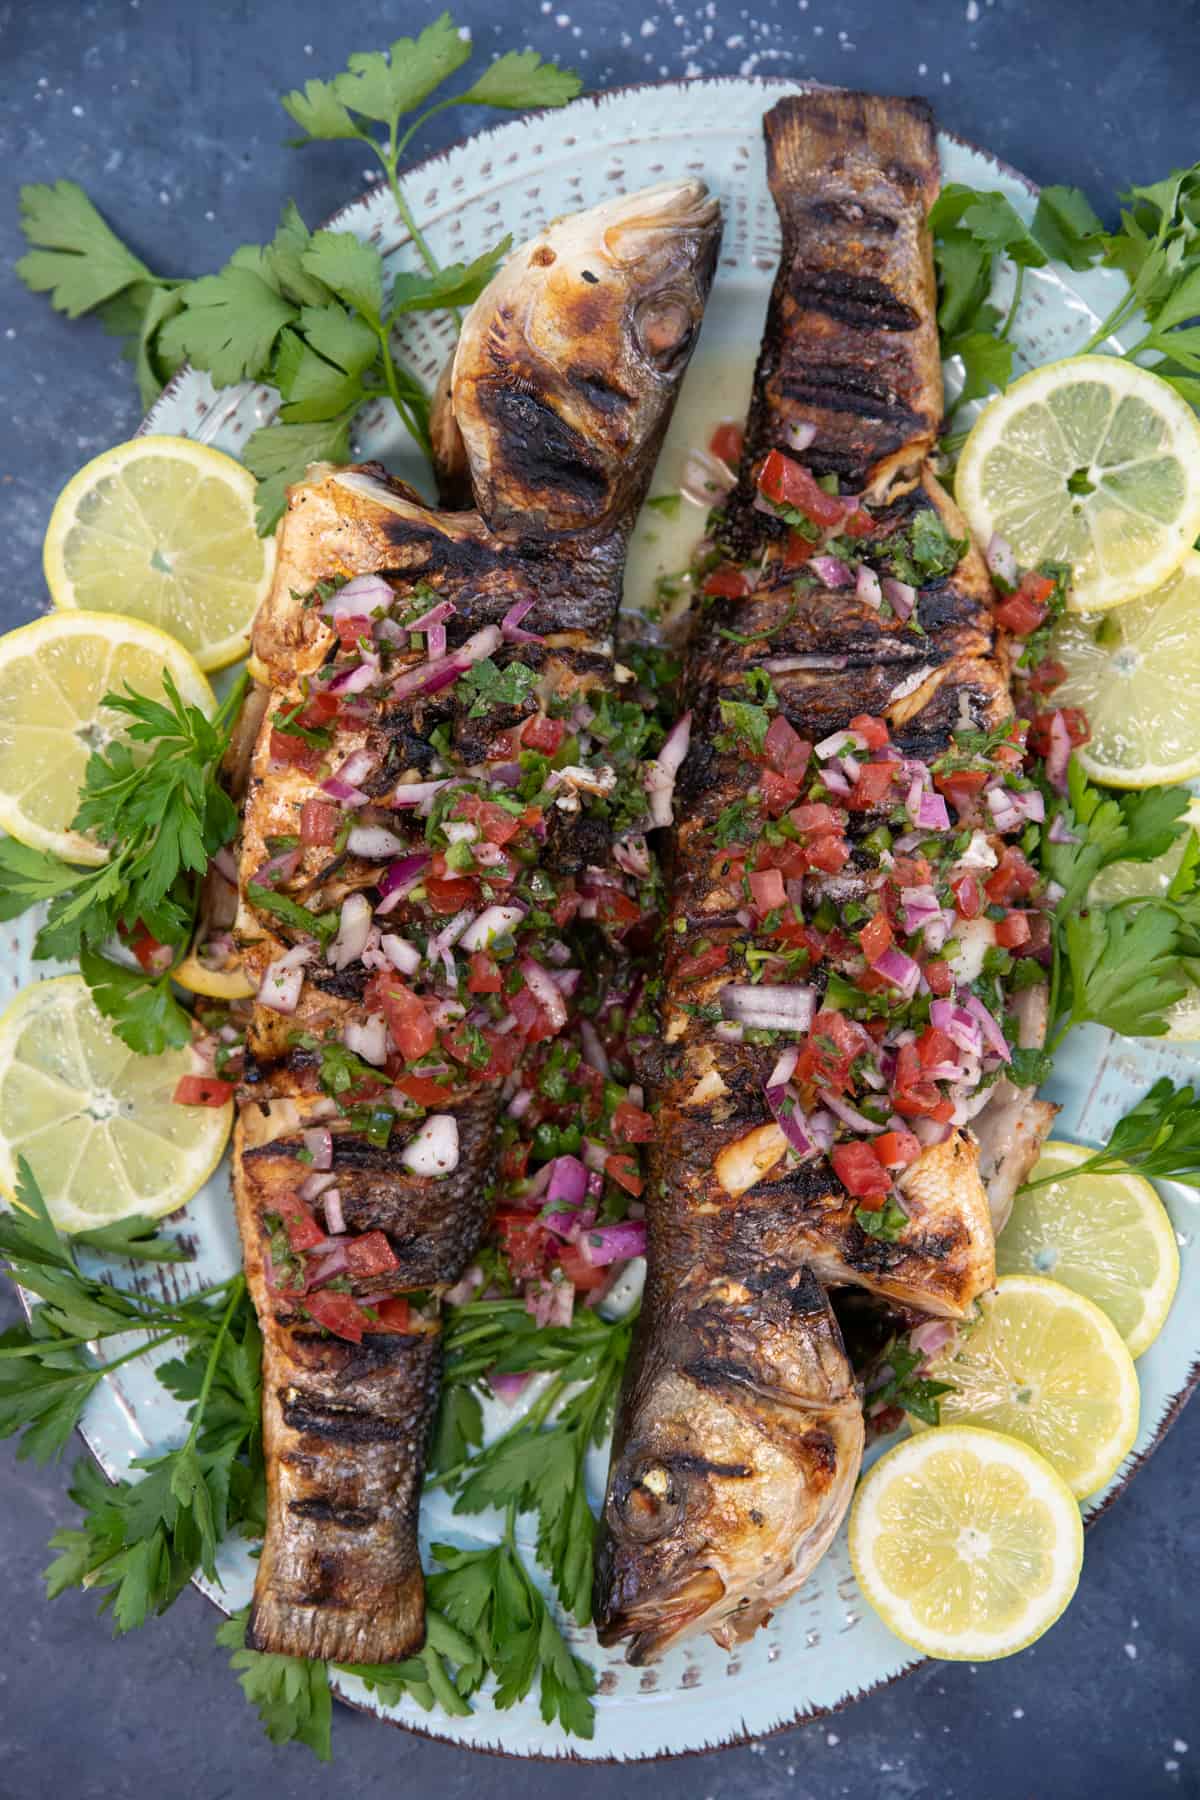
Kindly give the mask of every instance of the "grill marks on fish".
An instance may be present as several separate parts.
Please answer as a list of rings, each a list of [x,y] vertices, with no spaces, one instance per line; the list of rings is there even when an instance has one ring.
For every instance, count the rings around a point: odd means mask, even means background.
[[[685,677],[693,717],[691,747],[677,783],[660,1043],[648,1058],[647,1083],[659,1122],[647,1189],[649,1268],[643,1311],[618,1423],[597,1563],[596,1614],[603,1643],[627,1641],[630,1660],[646,1660],[683,1635],[706,1629],[724,1644],[750,1632],[805,1579],[836,1533],[857,1476],[863,1441],[862,1407],[823,1283],[844,1283],[954,1318],[994,1279],[991,1225],[973,1143],[960,1131],[920,1157],[904,1177],[908,1224],[895,1244],[868,1236],[824,1158],[789,1167],[762,1090],[779,1049],[717,1038],[711,1020],[730,972],[688,973],[697,934],[717,945],[746,934],[735,918],[745,896],[728,872],[730,851],[715,844],[715,822],[758,784],[759,765],[719,743],[722,699],[748,699],[744,676],[761,668],[770,674],[781,714],[812,744],[864,713],[886,717],[897,749],[930,761],[964,725],[987,729],[1011,714],[1005,667],[996,655],[988,574],[976,551],[918,595],[914,628],[859,601],[855,589],[794,584],[776,557],[785,527],[754,508],[756,471],[768,449],[787,449],[792,426],[816,425],[804,464],[842,477],[843,491],[870,488],[876,532],[856,549],[886,575],[891,541],[932,508],[955,539],[968,535],[954,505],[922,464],[934,441],[942,404],[931,251],[925,220],[939,181],[932,118],[923,102],[812,94],[783,101],[766,118],[769,176],[783,226],[783,249],[757,370],[743,462],[719,532],[722,550],[759,574],[750,600],[715,600],[699,622]],[[678,1455],[748,1464],[751,1475],[674,1478]],[[885,814],[855,813],[847,880],[875,865],[859,845]],[[645,1499],[647,1469],[673,1472],[654,1506]],[[721,628],[758,636],[732,643]]]
[[[455,767],[482,764],[502,731],[538,708],[538,695],[565,701],[613,681],[612,633],[627,542],[687,360],[683,353],[669,370],[639,347],[638,310],[663,294],[693,341],[715,268],[720,212],[701,182],[685,181],[634,195],[550,227],[539,259],[519,250],[467,316],[452,370],[439,385],[433,425],[447,491],[460,492],[468,472],[477,511],[437,512],[375,464],[343,469],[318,464],[289,495],[272,590],[254,625],[252,669],[270,695],[253,757],[244,818],[238,931],[252,980],[298,940],[295,929],[247,903],[246,886],[269,856],[268,839],[296,833],[301,804],[320,795],[320,775],[272,763],[271,715],[306,698],[306,681],[336,653],[336,632],[318,605],[304,601],[323,582],[377,573],[403,598],[454,602],[446,633],[451,651],[527,597],[536,603],[522,624],[546,642],[499,646],[495,662],[521,661],[534,675],[535,696],[472,719],[473,694],[457,684],[433,695],[359,697],[360,723],[339,722],[332,761],[365,749],[378,765],[366,791],[379,804],[399,779],[423,779],[437,766],[430,733],[446,726]],[[333,972],[314,945],[298,1007],[286,1016],[258,1003],[249,1030],[246,1083],[234,1145],[235,1195],[247,1277],[262,1328],[267,1527],[246,1641],[257,1650],[360,1663],[399,1660],[421,1647],[425,1613],[416,1524],[426,1445],[436,1403],[441,1343],[433,1310],[412,1312],[408,1333],[366,1330],[357,1344],[312,1327],[301,1300],[268,1280],[269,1219],[311,1174],[300,1133],[317,1122],[333,1129],[333,1171],[348,1232],[384,1231],[398,1267],[355,1288],[364,1304],[399,1289],[437,1296],[459,1279],[484,1234],[500,1086],[450,1088],[444,1107],[458,1126],[459,1163],[446,1177],[415,1176],[402,1160],[417,1119],[400,1116],[384,1149],[348,1132],[319,1088],[321,1054],[296,1036],[335,1037],[364,1018],[362,965]],[[307,845],[284,891],[317,914],[376,882],[381,865]],[[592,820],[580,817],[551,831],[546,860],[565,867],[599,850]],[[424,821],[383,807],[361,812],[424,847]],[[391,911],[386,928],[403,934],[413,901]],[[581,259],[604,280],[580,284]]]

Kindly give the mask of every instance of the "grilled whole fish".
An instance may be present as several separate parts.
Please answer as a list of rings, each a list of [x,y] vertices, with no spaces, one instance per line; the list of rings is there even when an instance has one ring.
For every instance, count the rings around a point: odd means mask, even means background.
[[[423,1642],[423,1587],[417,1540],[418,1496],[439,1371],[438,1297],[461,1277],[484,1231],[498,1104],[524,1043],[554,1034],[566,1012],[538,952],[574,909],[573,872],[605,852],[605,819],[550,761],[562,744],[588,765],[587,724],[571,723],[579,699],[614,684],[612,640],[626,541],[698,331],[719,245],[719,208],[699,181],[657,186],[557,223],[514,254],[468,316],[437,414],[444,456],[465,458],[477,509],[438,513],[376,466],[314,469],[289,495],[273,588],[254,627],[254,671],[270,695],[252,761],[244,820],[237,933],[256,992],[235,1148],[235,1193],[247,1273],[263,1332],[268,1519],[246,1641],[260,1650],[362,1663],[404,1658]],[[591,784],[605,795],[612,770]]]
[[[714,525],[720,553],[689,653],[690,746],[677,781],[660,1050],[645,1075],[659,1123],[647,1191],[649,1267],[645,1301],[619,1416],[597,1559],[595,1610],[602,1643],[627,1642],[630,1661],[643,1661],[687,1633],[706,1629],[725,1645],[746,1635],[805,1578],[836,1532],[856,1477],[863,1440],[861,1409],[823,1284],[850,1284],[908,1308],[959,1319],[994,1281],[994,1236],[973,1123],[988,1144],[988,1174],[1005,1183],[1047,1126],[1029,1093],[1010,1079],[996,996],[994,894],[1013,910],[1003,942],[1036,944],[1035,877],[1011,842],[1022,760],[987,571],[955,507],[926,465],[943,410],[928,213],[939,183],[933,118],[923,102],[813,92],[782,101],[766,118],[768,169],[783,236],[737,485]]]

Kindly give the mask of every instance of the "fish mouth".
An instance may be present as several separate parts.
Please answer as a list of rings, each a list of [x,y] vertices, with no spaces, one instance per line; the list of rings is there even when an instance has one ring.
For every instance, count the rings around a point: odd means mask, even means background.
[[[701,1620],[721,1606],[726,1594],[725,1583],[714,1569],[706,1567],[695,1571],[669,1592],[655,1592],[597,1625],[598,1640],[604,1647],[612,1647],[627,1639],[626,1661],[638,1667],[655,1660],[677,1640],[694,1632]]]

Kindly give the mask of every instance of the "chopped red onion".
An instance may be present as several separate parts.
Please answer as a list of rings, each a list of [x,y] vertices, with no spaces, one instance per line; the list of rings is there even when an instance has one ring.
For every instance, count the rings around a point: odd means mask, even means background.
[[[255,871],[249,880],[255,885],[273,889],[293,876],[301,861],[303,853],[300,848],[292,848],[272,856]]]
[[[690,452],[685,462],[680,489],[683,498],[693,504],[708,510],[732,490],[736,483],[736,475],[723,460],[704,449],[697,449]]]
[[[342,1029],[342,1041],[352,1053],[375,1066],[381,1066],[386,1062],[388,1053],[388,1036],[386,1022],[382,1014],[372,1014],[362,1021],[349,1021]]]
[[[557,1031],[567,1023],[568,1012],[562,995],[547,971],[528,954],[519,959],[519,966],[527,986]]]
[[[468,843],[474,843],[479,835],[479,827],[471,821],[463,820],[449,820],[443,822],[441,828],[449,843],[463,842]]]
[[[513,643],[543,643],[545,638],[535,633],[522,629],[521,622],[534,607],[536,602],[532,597],[514,603],[503,616],[501,623],[501,630],[506,641]]]
[[[342,970],[361,958],[372,926],[372,910],[370,902],[362,892],[353,892],[343,901],[337,934],[328,946],[325,958],[335,970]]]
[[[982,1049],[982,1035],[979,1023],[969,1011],[948,999],[936,999],[931,1003],[930,1013],[931,1023],[949,1037],[959,1049],[972,1056],[979,1056]]]
[[[364,692],[376,683],[381,676],[379,659],[364,652],[359,663],[335,675],[328,685],[329,694],[343,696]]]
[[[845,655],[839,656],[808,654],[792,656],[775,657],[764,660],[763,667],[770,673],[785,673],[797,671],[818,670],[841,671],[849,665],[849,657]]]
[[[210,863],[210,869],[215,869],[224,881],[236,887],[238,883],[238,868],[230,847],[226,844],[215,852]]]
[[[724,1016],[745,1027],[802,1032],[808,1030],[815,1013],[815,991],[811,986],[796,984],[767,986],[744,983],[729,983],[720,991],[720,1003]]]
[[[799,1054],[799,1046],[790,1044],[781,1052],[767,1081],[767,1087],[783,1087],[792,1079]]]
[[[611,1070],[609,1060],[602,1042],[592,1022],[586,1018],[581,1018],[580,1023],[581,1050],[583,1059],[589,1066],[597,1070],[606,1079],[610,1078]]]
[[[864,562],[859,565],[856,578],[856,596],[860,601],[876,610],[880,609],[882,602],[882,590],[879,576]]]
[[[867,1135],[872,1135],[883,1131],[884,1126],[868,1118],[843,1099],[828,1090],[819,1090],[818,1095],[822,1105],[837,1118],[856,1132]]]
[[[506,1404],[511,1406],[519,1397],[532,1377],[532,1373],[513,1373],[491,1371],[487,1376],[488,1384],[495,1396]],[[449,1292],[445,1299],[450,1300]]]
[[[600,1174],[604,1172],[609,1152],[608,1147],[593,1138],[584,1138],[582,1150],[582,1159],[588,1169]]]
[[[911,958],[893,946],[888,949],[873,966],[875,972],[897,988],[907,999],[911,999],[917,989],[921,976],[920,966]]]
[[[909,1121],[909,1126],[924,1148],[933,1147],[945,1141],[951,1134],[953,1127],[949,1122],[944,1123],[928,1118],[917,1118]]]
[[[822,771],[821,779],[826,788],[831,792],[842,797],[849,795],[852,791],[852,785],[840,770],[828,766]]]
[[[367,617],[378,609],[387,610],[392,604],[395,595],[389,583],[377,574],[356,576],[322,602],[321,612],[330,617]]]
[[[912,1349],[919,1352],[926,1359],[933,1357],[938,1351],[956,1340],[957,1327],[954,1321],[943,1319],[931,1318],[925,1320],[909,1334],[909,1342]]]
[[[487,950],[496,939],[514,932],[524,916],[524,908],[517,906],[503,906],[495,905],[487,908],[464,930],[461,940],[463,948],[469,952]]]
[[[475,918],[475,910],[468,908],[461,911],[449,920],[436,935],[429,938],[425,953],[427,962],[432,966],[440,957],[448,981],[453,984],[457,981],[456,968],[451,952],[453,946],[458,943]]]
[[[398,784],[387,798],[387,804],[397,809],[418,808],[423,814],[428,812],[428,804],[449,782],[451,777],[433,780]]]
[[[1051,821],[1047,834],[1047,841],[1059,844],[1076,843],[1080,841],[1079,835],[1070,830],[1067,825],[1064,814],[1060,811],[1056,811]]]
[[[379,826],[357,826],[351,828],[347,836],[346,847],[350,854],[369,860],[383,860],[403,854],[407,847],[406,841],[387,828]]]
[[[304,1205],[312,1205],[335,1185],[337,1177],[329,1172],[314,1172],[303,1181],[297,1190],[297,1196]]]
[[[380,900],[376,906],[376,915],[389,913],[419,880],[432,860],[431,852],[421,850],[390,865],[379,881]]]
[[[814,1144],[820,1151],[827,1153],[832,1147],[836,1133],[836,1121],[828,1110],[819,1109],[808,1116],[806,1123],[808,1132]]]
[[[506,1105],[506,1113],[511,1117],[518,1120],[525,1116],[532,1104],[534,1096],[532,1090],[527,1088],[519,1088]]]
[[[333,1142],[331,1132],[328,1127],[316,1127],[305,1130],[302,1134],[305,1146],[310,1153],[311,1161],[310,1166],[315,1171],[329,1171],[332,1167]]]
[[[673,820],[672,801],[677,773],[686,756],[690,741],[692,715],[690,711],[681,716],[669,733],[657,756],[645,765],[644,784],[649,796],[652,821],[657,826],[669,826]]]
[[[545,1191],[545,1205],[549,1208],[579,1208],[587,1195],[587,1170],[583,1162],[573,1155],[561,1155],[550,1162],[550,1176]]]
[[[1019,579],[1019,570],[1016,554],[1010,545],[998,532],[994,532],[989,540],[985,553],[985,559],[990,572],[1008,587],[1015,587]]]
[[[613,856],[618,866],[625,872],[636,877],[647,877],[650,872],[649,852],[644,834],[635,832],[613,843]]]
[[[1045,759],[1046,777],[1058,793],[1066,793],[1068,789],[1067,771],[1072,748],[1070,736],[1062,710],[1054,710],[1050,724],[1050,749]]]
[[[744,1038],[744,1028],[741,1024],[731,1020],[721,1020],[714,1025],[713,1034],[720,1041],[726,1043],[741,1043]]]
[[[884,577],[881,583],[882,597],[886,599],[897,617],[902,621],[906,621],[911,617],[917,598],[916,588],[893,577]]]
[[[835,590],[854,585],[856,580],[854,572],[842,559],[832,555],[823,554],[810,557],[806,566],[813,571],[826,588]]]
[[[331,776],[321,784],[324,793],[342,804],[352,806],[361,806],[367,804],[369,797],[364,791],[353,786],[337,776]]]
[[[524,1306],[540,1328],[569,1325],[573,1315],[575,1289],[569,1281],[542,1279],[526,1288]]]
[[[414,974],[420,966],[422,959],[420,950],[413,944],[399,935],[388,933],[380,936],[379,948],[389,964],[399,972],[405,974]]]
[[[949,830],[950,824],[946,803],[942,795],[936,792],[924,792],[919,800],[916,821],[918,828],[932,830]]]
[[[324,1196],[323,1205],[327,1231],[334,1236],[343,1234],[346,1230],[346,1225],[342,1200],[339,1188],[335,1186],[328,1190]]]
[[[628,1220],[621,1223],[585,1230],[578,1237],[578,1246],[583,1259],[592,1266],[604,1266],[616,1260],[626,1260],[646,1253],[646,1225],[644,1220]]]
[[[432,661],[424,661],[401,672],[389,686],[393,698],[401,698],[413,693],[434,692],[456,680],[476,662],[492,655],[504,640],[499,625],[490,625],[475,633],[449,656]]]
[[[412,1172],[421,1176],[438,1176],[453,1172],[458,1166],[460,1155],[459,1132],[457,1121],[452,1114],[435,1113],[427,1116],[401,1153],[401,1162]]]
[[[801,452],[808,448],[817,436],[817,425],[811,421],[799,420],[788,425],[785,434],[785,441],[790,449]]]
[[[1012,1063],[1012,1053],[1001,1027],[995,1017],[983,1003],[974,995],[968,995],[965,1000],[965,1006],[979,1024],[985,1043],[1006,1063]]]
[[[866,739],[856,731],[845,729],[833,733],[814,746],[815,753],[819,760],[826,761],[843,754],[847,751],[862,751],[868,748]]]
[[[266,969],[258,990],[257,997],[260,1003],[282,1014],[293,1014],[298,1003],[303,984],[305,966],[315,952],[311,945],[297,945],[275,960]]]

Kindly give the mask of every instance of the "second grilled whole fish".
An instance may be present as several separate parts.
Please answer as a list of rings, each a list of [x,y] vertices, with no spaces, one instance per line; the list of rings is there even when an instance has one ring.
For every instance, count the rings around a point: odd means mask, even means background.
[[[315,468],[289,495],[274,586],[254,629],[255,670],[270,692],[246,796],[237,936],[257,991],[235,1147],[235,1192],[247,1274],[264,1335],[263,1400],[269,1513],[247,1638],[259,1650],[358,1663],[400,1659],[421,1646],[425,1621],[416,1513],[439,1370],[439,1296],[461,1276],[482,1237],[501,1090],[526,1044],[553,1035],[567,1015],[552,969],[554,937],[578,904],[574,872],[603,857],[615,785],[636,775],[608,766],[587,697],[610,693],[615,679],[611,637],[627,538],[696,337],[715,264],[720,215],[701,182],[667,183],[558,222],[514,254],[469,314],[435,421],[444,462],[469,473],[474,509],[438,513],[377,467]]]
[[[981,1168],[981,1138],[1001,1205],[1050,1116],[1012,1074],[1013,1042],[1038,1040],[1040,964],[1026,959],[1045,941],[1034,876],[1015,842],[1038,808],[1013,731],[1006,655],[993,627],[990,580],[960,516],[927,467],[943,410],[928,218],[939,180],[933,119],[923,102],[816,91],[783,101],[766,118],[768,171],[784,234],[737,484],[714,528],[721,562],[709,571],[689,661],[690,745],[677,785],[661,1051],[646,1076],[659,1123],[648,1182],[649,1274],[638,1338],[620,1409],[597,1561],[595,1610],[601,1639],[643,1662],[688,1633],[705,1630],[727,1645],[753,1631],[807,1576],[837,1530],[857,1475],[863,1439],[862,1409],[824,1286],[850,1283],[925,1312],[958,1319],[994,1280],[993,1228]],[[1004,983],[1023,966],[1016,1012]]]

